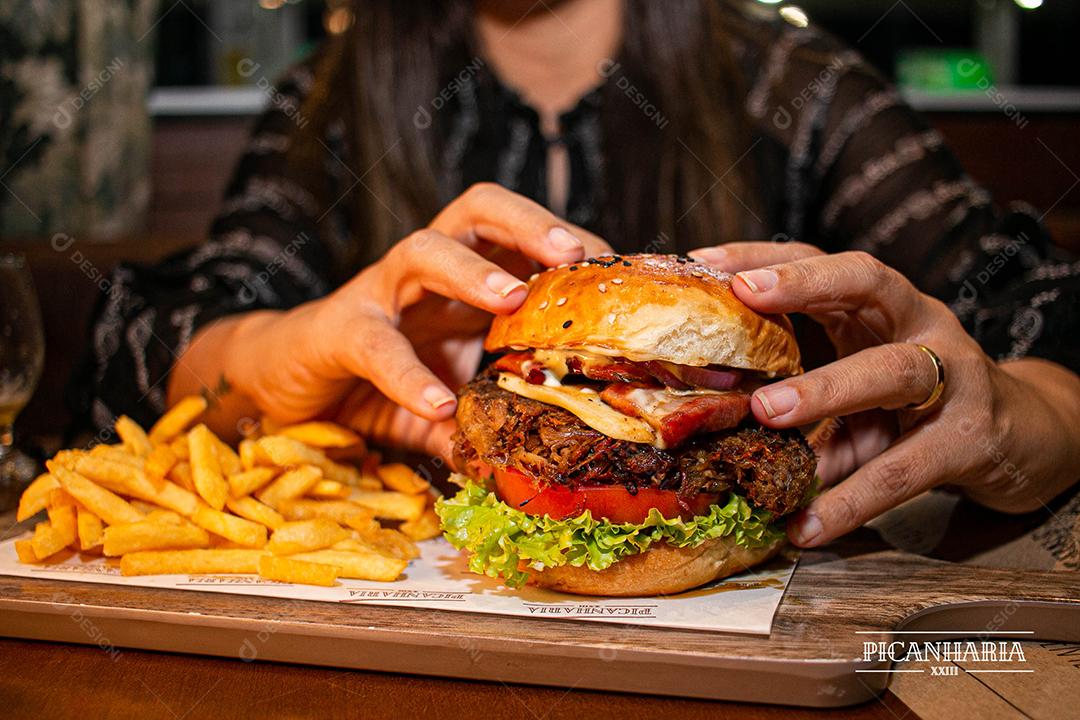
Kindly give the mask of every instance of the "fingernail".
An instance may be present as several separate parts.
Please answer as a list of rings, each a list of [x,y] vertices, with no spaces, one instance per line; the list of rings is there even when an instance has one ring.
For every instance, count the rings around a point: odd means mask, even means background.
[[[486,278],[486,283],[490,290],[503,298],[505,298],[516,290],[528,287],[525,283],[509,274],[500,272],[493,272]]]
[[[709,247],[694,250],[689,253],[690,256],[700,261],[707,263],[720,263],[724,261],[728,253],[723,247]]]
[[[782,385],[772,388],[759,390],[754,396],[759,400],[768,417],[772,419],[788,413],[794,409],[798,403],[798,394],[794,388]]]
[[[425,401],[429,403],[433,409],[438,409],[444,406],[455,402],[455,398],[452,394],[448,394],[446,389],[437,385],[430,385],[423,390],[422,395]]]
[[[740,272],[736,275],[743,280],[753,293],[758,293],[765,292],[772,289],[777,283],[778,277],[775,271],[764,269],[753,270]]]
[[[797,543],[801,545],[810,544],[823,533],[823,526],[819,518],[816,514],[807,511],[795,528],[795,532]]]
[[[561,227],[554,227],[549,232],[547,238],[549,244],[559,252],[567,252],[581,248],[583,246],[581,240],[567,230]]]

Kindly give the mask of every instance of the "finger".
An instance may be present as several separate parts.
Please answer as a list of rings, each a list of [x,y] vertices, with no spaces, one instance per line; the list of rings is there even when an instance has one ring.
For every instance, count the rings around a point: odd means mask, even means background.
[[[431,223],[432,228],[467,244],[473,244],[479,239],[513,250],[549,266],[578,261],[585,257],[585,243],[580,235],[585,232],[560,219],[538,203],[493,183],[478,183],[467,190],[441,212]],[[592,237],[590,243],[599,239]]]
[[[802,547],[815,547],[853,530],[882,513],[934,486],[941,477],[950,474],[950,453],[956,453],[941,436],[940,428],[924,425],[911,432],[882,454],[866,463],[850,477],[826,491],[788,523],[788,534],[793,543]]]
[[[413,413],[429,420],[445,420],[452,416],[456,408],[456,397],[438,377],[419,360],[411,343],[385,318],[372,311],[348,331],[339,346],[338,364],[349,372],[368,380],[387,397]]]
[[[879,410],[841,418],[829,418],[823,421],[808,434],[807,441],[818,457],[817,474],[821,482],[821,487],[828,487],[847,477],[861,465],[885,451],[898,437],[896,418],[890,414]]]
[[[776,428],[795,427],[831,417],[841,417],[876,408],[892,410],[923,402],[929,397],[937,382],[937,367],[928,355],[918,345],[907,343],[893,343],[868,348],[806,373],[760,387],[752,396],[751,409],[761,424]]]
[[[396,319],[403,309],[420,301],[427,291],[495,314],[511,312],[519,306],[527,294],[526,284],[491,261],[483,258],[471,249],[435,230],[425,229],[412,234],[394,246],[378,266],[377,281],[384,285],[375,296],[381,298],[387,315]]]
[[[750,241],[727,243],[723,245],[693,250],[688,254],[701,262],[726,272],[735,273],[746,270],[784,263],[824,254],[821,250],[809,244],[791,241],[787,242]]]
[[[922,296],[906,278],[867,253],[857,251],[812,257],[773,266],[739,272],[731,286],[735,293],[748,306],[762,313],[789,313],[798,312],[818,316],[840,311],[854,314],[875,336],[878,342],[885,342],[910,334],[923,323],[932,322]]]

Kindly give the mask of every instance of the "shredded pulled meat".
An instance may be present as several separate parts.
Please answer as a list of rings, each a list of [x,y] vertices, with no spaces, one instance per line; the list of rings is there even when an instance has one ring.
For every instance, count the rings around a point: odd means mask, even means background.
[[[816,464],[815,455],[798,430],[780,431],[746,426],[694,438],[676,449],[660,450],[650,445],[612,439],[585,425],[570,412],[505,391],[495,383],[496,369],[490,369],[461,389],[457,417],[460,428],[454,439],[457,466],[464,467],[478,460],[493,466],[512,467],[546,481],[575,487],[602,484],[622,484],[633,492],[644,486],[672,490],[687,498],[699,492],[719,492],[736,489],[754,505],[782,516],[797,508],[811,482]]]

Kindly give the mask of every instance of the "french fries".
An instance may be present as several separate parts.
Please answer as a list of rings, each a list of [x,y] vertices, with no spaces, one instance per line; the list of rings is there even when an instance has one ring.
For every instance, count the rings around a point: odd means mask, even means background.
[[[397,579],[407,566],[408,561],[387,557],[378,553],[363,551],[320,550],[289,556],[293,559],[334,566],[338,569],[339,577],[351,578],[364,580],[390,582]]]
[[[278,528],[265,549],[277,555],[286,555],[322,549],[329,547],[349,537],[349,532],[333,521],[323,518],[311,520],[288,522]]]
[[[264,525],[239,517],[209,508],[201,507],[193,515],[190,521],[202,528],[242,546],[260,548],[267,544],[267,529]]]
[[[313,487],[322,477],[322,472],[319,468],[312,465],[303,465],[295,469],[285,472],[266,487],[254,495],[265,504],[276,509],[285,501],[297,498],[303,495]]]
[[[204,412],[208,406],[206,398],[199,396],[190,396],[183,399],[175,405],[156,422],[149,432],[149,439],[155,443],[169,442],[186,430],[188,426]]]
[[[153,447],[145,431],[136,423],[127,416],[120,416],[115,423],[115,429],[122,441],[125,448],[132,454],[139,457],[145,457],[151,453]]]
[[[338,566],[315,563],[289,558],[270,555],[264,555],[259,558],[258,571],[260,576],[267,579],[283,582],[315,585],[320,586],[333,586],[336,582],[339,572]]]
[[[83,505],[109,525],[135,522],[143,518],[143,514],[130,505],[127,501],[78,474],[51,461],[47,465],[52,473],[56,476],[63,488]]]
[[[416,472],[406,465],[399,463],[381,465],[377,471],[379,479],[391,490],[411,495],[416,495],[430,490],[430,483],[419,476]]]
[[[60,483],[55,476],[46,473],[37,477],[26,489],[21,495],[16,517],[17,522],[21,522],[46,509],[50,492],[60,487]]]
[[[288,426],[277,430],[276,434],[297,440],[306,445],[316,448],[344,448],[362,443],[361,438],[353,431],[333,423],[313,421]]]
[[[437,514],[431,508],[427,508],[420,517],[414,520],[403,522],[399,528],[402,533],[415,541],[421,541],[431,539],[437,537],[441,534],[441,521]]]
[[[237,498],[231,498],[226,501],[226,507],[233,513],[238,516],[263,525],[272,530],[278,530],[286,521],[282,515],[272,508],[249,496]]]
[[[415,520],[421,516],[427,503],[424,495],[408,495],[398,492],[376,492],[356,491],[351,494],[350,501],[371,510],[377,518],[408,521]]]
[[[271,481],[278,473],[277,468],[267,467],[255,467],[230,475],[228,479],[231,497],[238,498],[251,494],[259,490]]]
[[[148,551],[128,553],[121,559],[121,573],[126,576],[139,575],[164,574],[257,573],[260,558],[264,556],[264,552],[260,550],[244,549],[195,549],[174,551]]]
[[[282,502],[278,509],[287,520],[302,520],[320,517],[331,519],[341,524],[349,525],[353,521],[360,518],[373,519],[375,514],[369,509],[348,501],[324,501],[308,499],[299,499]]]
[[[169,549],[192,548],[206,548],[209,543],[209,535],[204,529],[188,524],[178,524],[145,520],[139,522],[106,527],[103,536],[103,553],[109,557],[121,556],[132,552]]]
[[[192,469],[192,477],[197,493],[213,508],[221,511],[228,496],[228,485],[224,477],[219,459],[218,441],[204,424],[200,424],[191,430],[188,435],[190,455],[189,461]]]
[[[273,581],[331,586],[340,578],[394,581],[420,552],[414,542],[437,536],[440,525],[430,506],[434,491],[416,472],[402,464],[379,465],[379,455],[368,451],[362,438],[347,428],[319,420],[281,427],[264,418],[234,450],[199,420],[208,403],[200,396],[179,401],[147,432],[125,415],[115,421],[120,444],[100,444],[89,450],[61,450],[47,464],[48,472],[35,479],[21,496],[17,516],[20,522],[47,510],[48,519],[38,522],[31,537],[16,540],[15,550],[21,563],[54,562],[70,550],[119,558],[123,575],[227,573],[256,574]],[[400,530],[383,527],[378,520],[401,521]]]
[[[85,508],[77,507],[77,533],[80,550],[84,552],[93,551],[101,547],[103,540],[104,525],[100,518]]]

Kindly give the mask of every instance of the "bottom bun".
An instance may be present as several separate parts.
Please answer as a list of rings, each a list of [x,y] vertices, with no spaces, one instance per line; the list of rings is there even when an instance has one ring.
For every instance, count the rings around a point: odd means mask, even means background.
[[[624,558],[603,571],[595,571],[586,567],[560,566],[539,571],[530,570],[529,584],[563,592],[584,595],[627,597],[676,594],[737,573],[772,558],[784,544],[783,538],[766,547],[749,549],[736,545],[732,538],[720,538],[707,541],[695,547],[676,548],[665,543],[655,545],[645,552]]]

